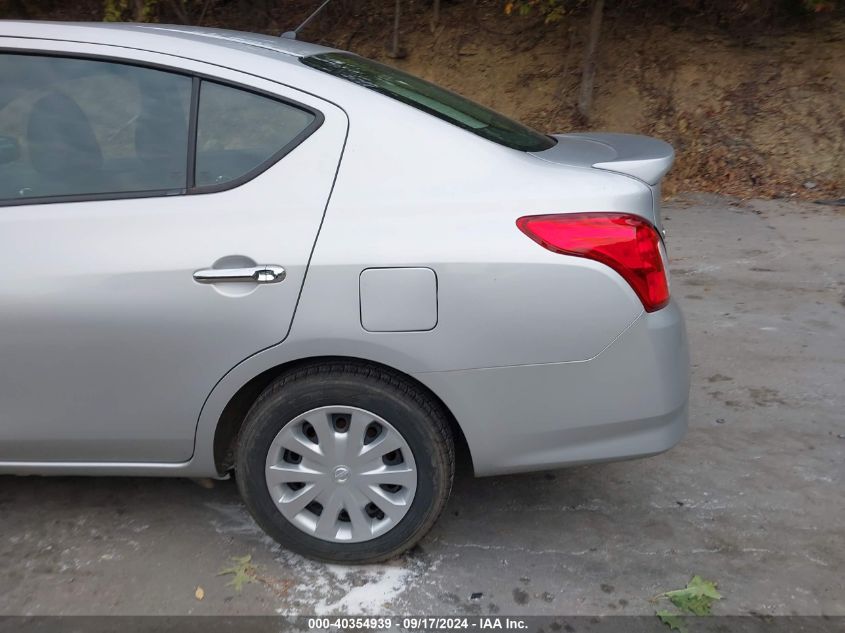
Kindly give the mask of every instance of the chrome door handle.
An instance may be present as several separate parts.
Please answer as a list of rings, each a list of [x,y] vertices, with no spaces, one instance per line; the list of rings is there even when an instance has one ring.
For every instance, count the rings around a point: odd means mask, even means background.
[[[281,282],[286,278],[286,272],[283,267],[276,265],[267,265],[246,268],[204,269],[194,272],[193,279],[199,283],[208,284],[237,282],[244,283],[268,284]]]

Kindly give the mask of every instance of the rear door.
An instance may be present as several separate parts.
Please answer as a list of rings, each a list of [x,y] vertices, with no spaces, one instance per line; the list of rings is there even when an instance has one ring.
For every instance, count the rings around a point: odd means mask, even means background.
[[[239,361],[286,338],[348,130],[345,113],[322,100],[269,81],[202,64],[151,53],[133,53],[133,59],[114,58],[114,48],[51,43],[56,50],[32,54],[36,41],[0,39],[0,197],[0,422],[0,461],[180,462],[191,458],[197,417],[205,398],[219,379]]]

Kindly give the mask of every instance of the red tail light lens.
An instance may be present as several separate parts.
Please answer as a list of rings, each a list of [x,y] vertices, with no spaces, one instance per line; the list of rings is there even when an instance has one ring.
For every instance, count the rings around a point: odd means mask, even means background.
[[[593,212],[568,214],[525,216],[517,219],[517,225],[520,230],[543,247],[553,252],[595,260],[612,268],[628,282],[642,302],[646,311],[653,312],[665,306],[669,300],[668,282],[659,247],[660,237],[654,226],[639,216],[630,214]]]

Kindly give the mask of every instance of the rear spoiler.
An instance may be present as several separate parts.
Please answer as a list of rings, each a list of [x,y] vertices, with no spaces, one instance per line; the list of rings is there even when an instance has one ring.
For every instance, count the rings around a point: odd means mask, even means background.
[[[639,179],[650,185],[656,185],[670,169],[674,161],[675,153],[671,145],[661,140],[645,136],[627,134],[605,133],[578,133],[564,135],[568,137],[577,137],[604,144],[616,154],[612,158],[604,159],[592,164],[593,168],[605,170],[629,175]]]

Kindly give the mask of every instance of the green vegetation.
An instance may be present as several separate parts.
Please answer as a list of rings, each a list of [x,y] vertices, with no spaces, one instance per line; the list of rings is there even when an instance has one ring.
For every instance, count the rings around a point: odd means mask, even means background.
[[[651,600],[656,601],[663,599],[667,599],[676,607],[677,611],[662,609],[656,611],[655,615],[672,630],[685,633],[684,617],[691,616],[705,616],[710,615],[714,601],[723,599],[721,593],[717,590],[715,582],[705,580],[700,576],[694,575],[685,588],[665,592],[657,595]]]
[[[253,583],[257,582],[255,577],[257,569],[251,562],[251,555],[246,555],[241,557],[232,557],[233,565],[222,569],[217,575],[220,576],[227,575],[231,575],[232,579],[226,585],[231,586],[239,593],[241,592],[244,584]]]

